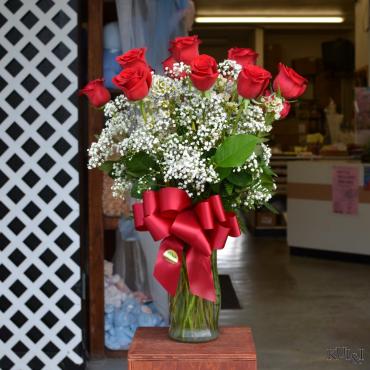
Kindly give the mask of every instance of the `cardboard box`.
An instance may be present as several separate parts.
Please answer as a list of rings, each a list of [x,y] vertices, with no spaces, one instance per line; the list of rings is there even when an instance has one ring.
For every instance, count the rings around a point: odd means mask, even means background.
[[[271,212],[265,211],[257,211],[256,219],[257,223],[256,227],[272,227],[276,226],[277,222],[277,215]]]

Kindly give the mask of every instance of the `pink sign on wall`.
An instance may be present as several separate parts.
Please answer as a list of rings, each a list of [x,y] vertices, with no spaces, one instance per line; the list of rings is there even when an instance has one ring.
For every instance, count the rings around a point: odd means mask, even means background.
[[[354,215],[358,214],[359,192],[359,173],[358,168],[349,166],[337,166],[333,168],[332,177],[332,196],[333,212],[336,213]]]

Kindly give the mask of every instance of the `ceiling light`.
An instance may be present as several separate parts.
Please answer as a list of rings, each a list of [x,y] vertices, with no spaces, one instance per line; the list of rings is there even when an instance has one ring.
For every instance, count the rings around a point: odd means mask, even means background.
[[[194,20],[198,23],[297,23],[343,23],[345,18],[338,16],[316,17],[277,17],[273,16],[269,17],[252,17],[248,16],[240,17],[211,17],[199,16]]]

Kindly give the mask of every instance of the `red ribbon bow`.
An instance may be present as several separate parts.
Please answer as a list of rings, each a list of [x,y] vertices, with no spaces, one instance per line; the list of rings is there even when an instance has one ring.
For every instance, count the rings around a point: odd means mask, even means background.
[[[157,257],[154,270],[154,276],[159,282],[171,295],[175,295],[179,281],[184,247],[188,246],[185,251],[185,257],[190,289],[191,293],[207,300],[215,302],[216,297],[211,266],[211,255],[213,249],[222,249],[225,245],[228,236],[236,237],[241,234],[236,216],[233,212],[225,212],[220,195],[213,195],[206,200],[200,202],[193,206],[190,198],[184,190],[172,187],[168,187],[157,191],[146,191],[143,195],[143,202],[134,204],[133,209],[135,226],[138,231],[149,231],[155,241],[163,239]],[[169,249],[177,253],[178,260],[168,261],[164,255]]]

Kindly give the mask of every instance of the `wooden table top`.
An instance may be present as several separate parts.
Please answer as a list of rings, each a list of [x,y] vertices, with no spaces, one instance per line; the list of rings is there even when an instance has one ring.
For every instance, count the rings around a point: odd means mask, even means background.
[[[256,352],[251,330],[249,327],[221,327],[219,338],[213,341],[204,343],[187,343],[175,342],[168,337],[168,328],[139,328],[136,332],[134,339],[128,354],[128,360],[148,360],[154,358],[158,360],[183,359],[206,359],[211,358],[220,360],[225,359],[256,361]]]

